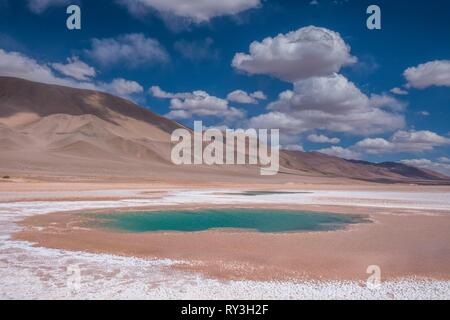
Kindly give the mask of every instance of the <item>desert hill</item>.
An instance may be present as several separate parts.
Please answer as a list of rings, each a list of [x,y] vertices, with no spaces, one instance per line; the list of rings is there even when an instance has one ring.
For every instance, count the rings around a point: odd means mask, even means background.
[[[183,126],[129,101],[106,93],[38,83],[16,78],[0,77],[0,175],[37,177],[48,176],[60,179],[71,178],[96,179],[104,177],[128,178],[133,179],[138,178],[162,181],[166,180],[218,182],[222,181],[243,182],[292,182],[311,181],[317,179],[355,179],[367,181],[393,183],[397,182],[435,184],[448,184],[449,178],[437,173],[396,163],[387,163],[377,164],[359,161],[351,161],[313,152],[282,151],[280,155],[280,173],[273,177],[261,177],[257,166],[176,166],[171,163],[170,158],[171,145],[170,138],[172,131]]]

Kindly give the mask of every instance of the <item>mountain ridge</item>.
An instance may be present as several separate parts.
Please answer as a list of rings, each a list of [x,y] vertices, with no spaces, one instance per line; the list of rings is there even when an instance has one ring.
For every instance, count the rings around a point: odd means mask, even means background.
[[[224,180],[237,181],[243,180],[268,181],[259,176],[257,166],[174,166],[170,160],[171,145],[170,136],[173,130],[185,127],[180,124],[157,114],[128,100],[105,93],[89,90],[39,83],[12,77],[0,77],[0,162],[0,173],[21,175],[27,173],[31,175],[76,175],[94,177],[99,175],[147,177],[161,181],[180,177],[186,181],[193,180],[220,181]],[[398,163],[385,163],[377,164],[363,161],[347,160],[318,153],[281,150],[280,155],[280,172],[273,181],[286,182],[326,178],[359,180],[368,182],[442,184],[450,183],[450,178],[432,171],[413,167]]]

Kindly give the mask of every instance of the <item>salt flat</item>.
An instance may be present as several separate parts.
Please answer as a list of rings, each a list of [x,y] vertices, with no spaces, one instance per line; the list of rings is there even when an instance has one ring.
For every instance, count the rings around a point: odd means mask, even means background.
[[[172,190],[160,197],[147,199],[142,195],[143,189],[123,192],[104,190],[99,193],[103,195],[124,196],[128,199],[101,201],[43,201],[0,202],[0,298],[13,299],[41,299],[48,298],[93,299],[113,298],[128,299],[291,299],[450,299],[450,281],[416,279],[412,278],[383,282],[379,289],[369,289],[364,283],[357,281],[275,281],[219,280],[192,272],[174,270],[171,266],[181,262],[168,259],[146,259],[105,254],[99,254],[35,247],[29,242],[11,240],[11,234],[21,229],[16,223],[26,217],[44,214],[57,211],[67,211],[103,208],[133,208],[157,206],[168,206],[198,203],[223,204],[268,204],[272,203],[326,205],[344,205],[391,208],[413,209],[438,210],[440,214],[450,211],[450,198],[447,192],[394,192],[305,190],[309,193],[245,196],[235,190],[221,189],[208,190]],[[81,269],[81,286],[75,289],[68,284],[69,274],[67,268],[73,266]],[[10,194],[8,200],[24,196],[19,194]],[[47,192],[44,197],[52,197]]]

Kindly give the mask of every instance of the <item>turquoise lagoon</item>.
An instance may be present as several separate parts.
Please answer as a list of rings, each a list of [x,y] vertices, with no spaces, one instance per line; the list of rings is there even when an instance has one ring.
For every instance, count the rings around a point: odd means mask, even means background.
[[[197,232],[216,229],[234,229],[249,230],[267,233],[322,231],[342,229],[351,224],[368,222],[367,217],[352,215],[344,215],[329,213],[317,213],[305,211],[298,211],[271,209],[202,209],[198,210],[182,210],[114,213],[108,214],[91,214],[97,227],[120,230],[126,232],[152,232],[165,231],[188,232]]]

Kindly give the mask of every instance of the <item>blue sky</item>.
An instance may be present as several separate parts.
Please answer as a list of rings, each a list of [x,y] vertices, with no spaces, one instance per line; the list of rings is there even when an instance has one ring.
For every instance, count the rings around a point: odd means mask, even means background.
[[[446,1],[356,1],[352,0],[282,1],[240,0],[229,1],[133,0],[19,0],[0,0],[0,75],[16,76],[32,80],[107,91],[130,99],[157,112],[190,126],[194,120],[202,120],[209,126],[281,128],[283,145],[290,149],[318,150],[332,155],[375,161],[399,161],[450,173],[450,3]],[[82,30],[69,31],[66,27],[66,7],[73,2],[81,6]],[[382,30],[369,30],[366,26],[366,8],[375,2],[381,9]]]

